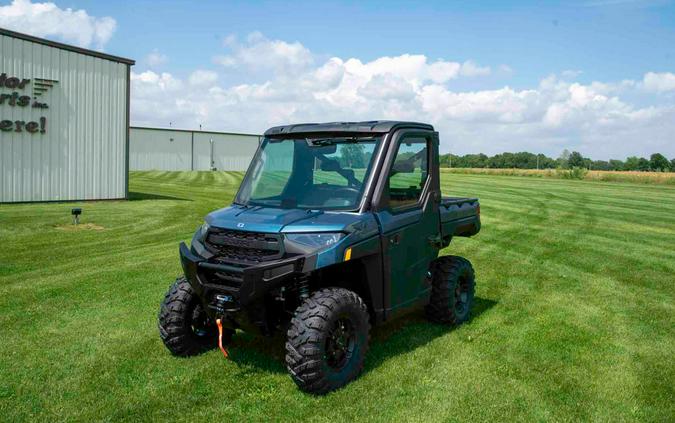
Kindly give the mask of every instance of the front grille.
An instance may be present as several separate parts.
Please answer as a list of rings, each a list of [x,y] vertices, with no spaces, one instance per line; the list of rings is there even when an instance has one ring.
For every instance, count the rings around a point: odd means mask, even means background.
[[[238,273],[219,270],[208,269],[202,271],[202,277],[211,284],[220,285],[232,288],[238,289],[241,287],[243,280],[242,275]]]
[[[205,247],[216,256],[216,260],[231,263],[247,264],[251,265],[282,258],[284,253],[282,240],[280,234],[274,234],[210,228],[205,241]]]

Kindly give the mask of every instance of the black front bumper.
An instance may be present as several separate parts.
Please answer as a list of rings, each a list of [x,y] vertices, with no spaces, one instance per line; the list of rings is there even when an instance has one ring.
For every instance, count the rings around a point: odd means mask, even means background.
[[[288,259],[252,266],[243,266],[218,263],[201,257],[195,254],[182,242],[179,248],[182,267],[186,278],[211,313],[234,313],[263,297],[265,293],[280,286],[283,282],[296,275],[309,271],[316,256],[298,256]]]

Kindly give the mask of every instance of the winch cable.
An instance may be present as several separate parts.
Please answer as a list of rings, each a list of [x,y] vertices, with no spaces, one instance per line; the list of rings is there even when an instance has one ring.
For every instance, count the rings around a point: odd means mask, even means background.
[[[229,356],[227,349],[224,348],[223,345],[222,341],[223,333],[222,323],[220,318],[219,317],[216,321],[216,322],[218,329],[219,334],[218,339],[218,346],[219,348],[222,352],[225,358],[228,358]]]

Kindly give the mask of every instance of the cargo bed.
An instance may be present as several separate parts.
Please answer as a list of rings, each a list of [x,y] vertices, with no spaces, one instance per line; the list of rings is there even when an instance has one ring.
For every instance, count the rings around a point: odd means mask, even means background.
[[[453,236],[469,237],[478,233],[481,225],[480,220],[480,206],[477,198],[443,197],[442,196],[439,209],[440,215],[441,232],[443,239],[448,241]]]

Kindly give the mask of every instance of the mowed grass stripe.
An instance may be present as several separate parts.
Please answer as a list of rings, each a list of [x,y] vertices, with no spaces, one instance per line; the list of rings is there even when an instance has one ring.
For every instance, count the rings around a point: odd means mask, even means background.
[[[443,253],[467,256],[474,263],[478,278],[476,312],[471,323],[453,330],[428,324],[418,312],[375,330],[364,376],[341,391],[319,398],[301,394],[286,375],[283,363],[283,337],[261,339],[238,333],[227,361],[217,350],[191,359],[177,359],[167,354],[156,333],[156,315],[160,299],[180,268],[177,256],[177,241],[188,240],[206,213],[230,203],[243,172],[132,172],[132,202],[85,202],[83,220],[106,228],[100,231],[66,231],[55,228],[69,223],[72,204],[0,205],[0,309],[0,355],[0,411],[7,420],[233,420],[433,420],[619,420],[668,421],[675,413],[673,406],[674,286],[675,188],[664,186],[476,175],[443,174],[443,195],[480,197],[484,227],[479,237],[455,240]]]

